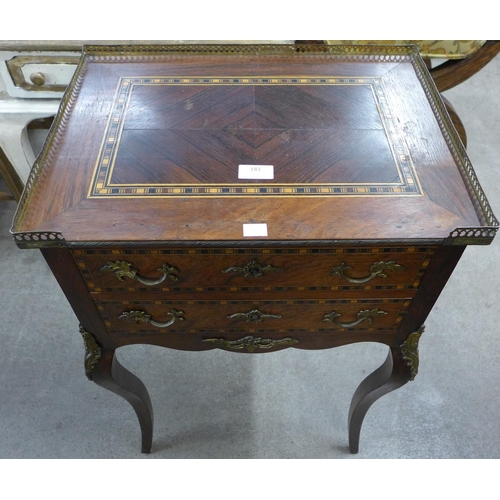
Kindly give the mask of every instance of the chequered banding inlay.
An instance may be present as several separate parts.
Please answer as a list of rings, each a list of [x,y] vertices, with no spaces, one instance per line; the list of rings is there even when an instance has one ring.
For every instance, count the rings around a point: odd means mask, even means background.
[[[209,77],[121,77],[117,90],[89,191],[89,197],[236,197],[259,196],[382,196],[418,196],[423,194],[404,136],[396,118],[391,111],[382,80],[378,77],[355,77],[351,78],[331,77]],[[399,182],[383,183],[306,183],[302,184],[254,183],[235,182],[222,185],[203,183],[193,183],[189,185],[163,184],[113,184],[112,176],[123,130],[127,119],[127,109],[135,88],[139,86],[161,86],[159,85],[178,86],[208,85],[212,86],[271,85],[325,85],[347,86],[360,85],[370,87],[384,128],[399,177]]]

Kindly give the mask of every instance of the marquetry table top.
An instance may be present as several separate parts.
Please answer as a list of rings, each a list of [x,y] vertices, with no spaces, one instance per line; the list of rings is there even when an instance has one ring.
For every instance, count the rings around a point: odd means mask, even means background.
[[[129,241],[165,242],[258,240],[281,241],[453,240],[470,243],[489,243],[498,225],[481,190],[469,160],[421,58],[413,47],[229,46],[182,46],[86,47],[45,147],[34,167],[12,231],[28,245],[43,246],[63,241],[78,244]],[[266,224],[266,234],[243,237],[243,225]]]

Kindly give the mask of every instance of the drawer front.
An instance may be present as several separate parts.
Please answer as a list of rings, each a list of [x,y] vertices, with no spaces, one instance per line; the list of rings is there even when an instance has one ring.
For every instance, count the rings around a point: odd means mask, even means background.
[[[39,95],[47,92],[57,94],[52,97],[56,97],[64,92],[72,77],[76,69],[79,59],[77,55],[73,56],[69,55],[23,55],[14,57],[6,62],[6,66],[15,88],[24,94],[14,96],[19,97],[39,97]]]
[[[410,303],[409,299],[378,299],[349,300],[297,300],[293,301],[281,300],[258,301],[242,300],[180,300],[168,301],[162,300],[136,301],[96,301],[97,306],[110,333],[143,333],[161,335],[180,333],[187,334],[200,332],[213,333],[280,332],[300,332],[365,331],[396,330]]]
[[[73,254],[90,290],[96,292],[131,291],[145,290],[154,291],[183,291],[187,292],[210,291],[306,291],[393,289],[416,289],[435,248],[423,247],[404,247],[398,248],[264,249],[222,249],[118,250],[74,250]]]

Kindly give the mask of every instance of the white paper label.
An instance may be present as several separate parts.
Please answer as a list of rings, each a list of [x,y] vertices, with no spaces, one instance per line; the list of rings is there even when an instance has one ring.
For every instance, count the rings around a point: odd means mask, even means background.
[[[257,224],[243,224],[243,236],[245,237],[258,236],[268,236],[267,224],[265,223],[261,223]]]
[[[238,174],[238,179],[257,179],[259,180],[274,179],[274,165],[239,165]]]

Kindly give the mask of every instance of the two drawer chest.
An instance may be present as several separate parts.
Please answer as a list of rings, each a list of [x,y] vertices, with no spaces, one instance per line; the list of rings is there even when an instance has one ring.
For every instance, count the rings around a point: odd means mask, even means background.
[[[498,226],[465,151],[422,60],[414,47],[343,47],[267,45],[86,47],[42,152],[34,166],[11,230],[18,247],[40,249],[78,317],[85,348],[85,370],[89,379],[127,399],[137,413],[142,433],[142,452],[151,451],[153,432],[153,408],[144,384],[117,361],[116,350],[122,346],[141,343],[194,351],[218,348],[240,353],[265,353],[286,348],[326,349],[356,342],[379,342],[388,346],[388,360],[359,386],[353,397],[348,419],[350,451],[358,452],[361,425],[366,412],[377,399],[413,379],[418,371],[418,344],[426,318],[468,244],[490,244]]]

